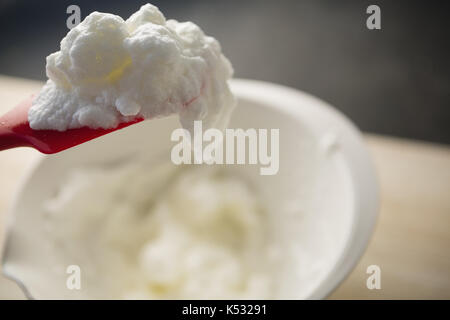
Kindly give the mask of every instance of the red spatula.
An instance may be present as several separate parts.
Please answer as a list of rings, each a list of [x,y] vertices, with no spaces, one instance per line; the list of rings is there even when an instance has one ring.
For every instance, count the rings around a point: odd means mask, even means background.
[[[28,111],[31,106],[33,96],[24,101],[6,114],[0,117],[0,151],[3,150],[18,147],[32,147],[43,153],[48,154],[56,153],[117,130],[145,120],[141,118],[128,122],[119,124],[116,128],[106,129],[92,129],[88,127],[84,127],[76,129],[70,129],[62,132],[54,130],[34,130],[29,126],[28,117]]]

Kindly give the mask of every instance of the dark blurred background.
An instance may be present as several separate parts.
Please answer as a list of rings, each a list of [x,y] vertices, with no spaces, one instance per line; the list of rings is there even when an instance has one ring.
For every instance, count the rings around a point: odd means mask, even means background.
[[[246,1],[152,0],[168,18],[195,21],[206,33],[215,37],[221,42],[224,52],[233,63],[236,77],[249,78],[270,81],[294,87],[316,95],[334,105],[349,117],[364,131],[386,134],[450,144],[450,84],[449,49],[450,29],[448,20],[450,1],[384,1],[314,0],[302,1],[286,0],[272,1],[250,0]],[[89,0],[73,1],[58,0],[22,1],[0,0],[0,74],[45,80],[45,58],[49,53],[59,50],[59,42],[66,33],[67,6],[74,3],[80,6],[83,18],[94,10],[118,14],[125,19],[147,1]],[[371,3],[381,6],[381,30],[367,30],[366,25],[366,9]]]

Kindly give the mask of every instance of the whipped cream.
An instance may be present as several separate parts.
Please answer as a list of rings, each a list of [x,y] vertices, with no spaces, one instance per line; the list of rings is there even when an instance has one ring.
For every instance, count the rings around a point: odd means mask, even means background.
[[[71,171],[58,194],[46,204],[46,224],[55,255],[60,258],[60,265],[56,264],[54,268],[64,270],[68,262],[76,262],[82,270],[84,287],[88,288],[91,298],[164,299],[248,299],[271,298],[274,293],[274,264],[267,238],[268,226],[267,216],[257,193],[240,177],[212,167],[182,167],[169,164],[151,165],[137,162],[110,168],[79,168]]]
[[[181,125],[191,131],[194,120],[202,120],[205,127],[224,128],[235,105],[234,99],[227,82],[232,76],[233,71],[230,63],[221,52],[221,46],[217,40],[204,34],[198,26],[191,22],[179,22],[175,20],[166,20],[162,13],[154,5],[146,4],[125,21],[119,16],[107,13],[93,12],[67,34],[61,41],[60,51],[50,54],[47,58],[46,72],[49,79],[33,102],[28,114],[30,126],[35,130],[48,129],[63,131],[68,129],[86,126],[93,128],[115,128],[119,123],[130,121],[137,118],[151,118],[179,114]]]

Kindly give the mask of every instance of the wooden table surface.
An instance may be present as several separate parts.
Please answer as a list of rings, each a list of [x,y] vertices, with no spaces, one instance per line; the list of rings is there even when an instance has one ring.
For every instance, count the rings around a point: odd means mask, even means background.
[[[366,252],[355,269],[329,298],[336,299],[450,299],[450,147],[446,146],[374,135],[366,135],[367,143],[372,154],[377,168],[381,192],[381,209],[374,235]],[[4,214],[10,205],[19,180],[25,169],[39,153],[26,147],[0,152],[0,237],[4,232]],[[0,76],[0,115],[5,112],[29,94],[37,92],[42,85],[41,82],[15,78]],[[378,265],[381,270],[381,289],[368,290],[366,286],[367,275],[366,270],[369,265]],[[24,297],[13,283],[0,278],[0,298],[19,298]]]

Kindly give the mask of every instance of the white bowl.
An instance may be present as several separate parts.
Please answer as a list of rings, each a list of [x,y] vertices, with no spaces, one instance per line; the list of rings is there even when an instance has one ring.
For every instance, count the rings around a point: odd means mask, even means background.
[[[342,281],[355,265],[366,247],[374,226],[378,207],[377,186],[373,166],[360,134],[353,124],[339,112],[320,100],[297,90],[269,83],[247,80],[232,80],[232,89],[239,99],[239,104],[234,113],[229,128],[275,128],[280,130],[280,168],[278,174],[271,176],[259,176],[259,165],[235,165],[233,170],[237,170],[254,183],[258,184],[268,207],[271,231],[274,241],[286,248],[287,255],[276,276],[278,287],[275,298],[302,299],[320,299],[326,297]],[[3,273],[17,282],[29,297],[40,299],[71,299],[92,297],[88,289],[78,291],[66,289],[66,274],[53,268],[59,258],[53,254],[44,226],[42,203],[56,192],[66,175],[68,169],[85,165],[98,165],[102,166],[133,157],[134,153],[145,151],[156,156],[167,155],[168,161],[173,144],[170,140],[170,134],[179,124],[175,116],[141,123],[55,155],[41,157],[24,180],[13,204],[3,256]]]

